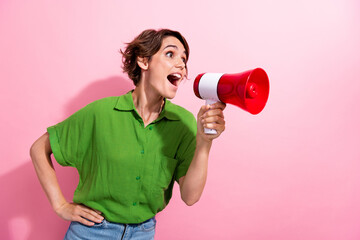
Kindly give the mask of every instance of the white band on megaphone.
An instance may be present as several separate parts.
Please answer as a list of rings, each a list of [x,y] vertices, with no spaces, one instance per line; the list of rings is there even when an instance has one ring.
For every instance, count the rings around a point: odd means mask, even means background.
[[[204,99],[210,99],[215,100],[220,102],[220,101],[217,94],[217,89],[218,83],[220,79],[224,73],[204,73],[199,82],[198,91],[199,89],[199,95]]]

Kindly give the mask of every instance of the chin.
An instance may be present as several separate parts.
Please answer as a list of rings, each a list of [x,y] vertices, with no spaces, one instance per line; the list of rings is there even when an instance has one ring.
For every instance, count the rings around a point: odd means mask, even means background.
[[[175,95],[171,95],[171,96],[164,97],[167,99],[172,99],[176,96]]]
[[[175,93],[166,94],[165,97],[165,98],[169,99],[173,99],[176,95],[176,91]]]

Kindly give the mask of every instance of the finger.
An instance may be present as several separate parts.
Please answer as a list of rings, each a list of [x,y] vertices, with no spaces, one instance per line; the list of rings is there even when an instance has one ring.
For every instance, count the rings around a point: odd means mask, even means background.
[[[93,222],[100,223],[103,219],[98,218],[89,213],[83,212],[80,214],[80,217],[85,218],[87,220],[89,220]]]
[[[80,213],[80,216],[85,217],[85,218],[95,222],[99,223],[104,219],[103,216],[99,215],[98,213],[93,210],[88,208],[84,208],[82,213]]]
[[[210,105],[211,110],[212,109],[219,109],[224,110],[226,108],[226,104],[222,102],[217,102]]]
[[[220,124],[225,124],[225,122],[224,118],[221,117],[217,115],[209,117],[207,117],[202,119],[202,123],[204,124],[205,123],[212,123],[214,122]]]
[[[202,116],[204,113],[210,109],[210,105],[205,105],[201,106],[201,107],[198,113],[198,116]]]
[[[90,214],[100,221],[101,222],[104,218],[104,217],[95,211],[94,212],[93,210],[88,213]]]
[[[90,209],[83,205],[76,205],[76,206],[73,213],[75,216],[79,216],[87,219],[94,222],[101,222],[102,220],[103,219],[99,218],[96,217],[97,213],[96,213]],[[95,213],[95,217],[92,213],[92,212]]]
[[[206,112],[202,115],[202,119],[203,118],[209,117],[217,115],[223,118],[224,118],[223,111],[220,109],[214,109],[210,110]]]
[[[88,207],[83,205],[81,205],[81,206],[83,210],[84,211],[85,211],[95,216],[95,217],[99,217],[99,218],[103,217],[100,215],[103,214],[99,211]]]
[[[102,215],[102,212],[98,210],[93,209],[94,211],[100,215]]]
[[[93,226],[95,223],[84,218],[80,216],[79,216],[73,220],[76,221],[88,226]]]

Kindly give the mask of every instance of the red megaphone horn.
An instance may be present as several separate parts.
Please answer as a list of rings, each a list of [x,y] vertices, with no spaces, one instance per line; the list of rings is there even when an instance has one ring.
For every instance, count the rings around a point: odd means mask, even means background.
[[[200,74],[195,78],[194,85],[194,92],[197,97],[206,100],[206,104],[211,104],[218,101],[235,105],[252,114],[257,114],[261,112],[265,106],[269,95],[269,80],[265,71],[259,67],[255,69],[234,74],[218,73],[206,73]],[[208,133],[210,132],[204,131]]]

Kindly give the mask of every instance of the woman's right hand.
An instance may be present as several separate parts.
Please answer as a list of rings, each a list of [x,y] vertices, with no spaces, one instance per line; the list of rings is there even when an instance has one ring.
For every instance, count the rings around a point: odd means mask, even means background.
[[[92,226],[96,223],[101,223],[104,218],[105,217],[101,216],[101,212],[96,210],[94,210],[83,205],[75,203],[71,203],[67,202],[56,209],[55,210],[58,216],[59,216],[63,219],[69,221],[76,221],[88,226]]]

